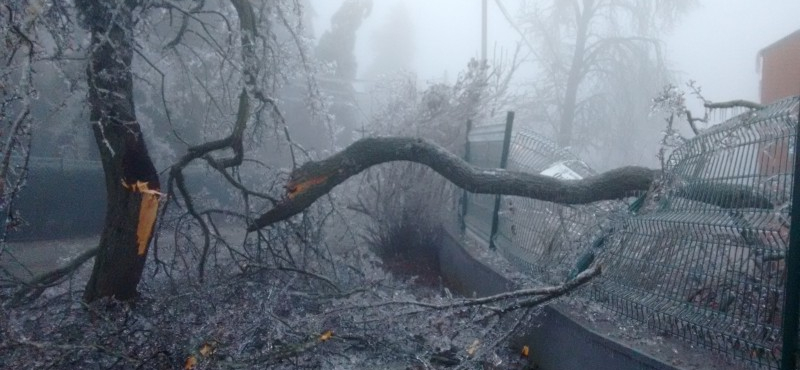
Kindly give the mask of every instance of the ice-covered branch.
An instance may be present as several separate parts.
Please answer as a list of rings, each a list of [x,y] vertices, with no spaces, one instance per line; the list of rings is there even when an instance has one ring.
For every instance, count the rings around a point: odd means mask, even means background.
[[[512,195],[566,204],[585,204],[597,201],[622,198],[634,191],[648,190],[659,171],[641,167],[624,167],[582,180],[562,180],[543,175],[502,170],[477,168],[438,145],[424,139],[399,137],[363,138],[340,152],[324,160],[308,162],[292,172],[289,183],[285,186],[287,191],[285,199],[249,225],[248,230],[253,231],[286,219],[301,212],[342,182],[374,165],[396,161],[409,161],[426,165],[456,185],[472,193]]]

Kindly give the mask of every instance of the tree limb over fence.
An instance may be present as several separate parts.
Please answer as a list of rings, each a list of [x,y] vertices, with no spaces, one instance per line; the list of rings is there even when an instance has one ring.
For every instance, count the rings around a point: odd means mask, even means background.
[[[342,182],[374,165],[396,161],[409,161],[426,165],[456,185],[472,193],[512,195],[565,204],[585,204],[598,201],[622,198],[634,191],[648,190],[660,171],[641,167],[630,166],[612,170],[596,176],[580,180],[562,180],[543,175],[494,169],[484,169],[476,167],[428,140],[417,138],[383,137],[379,138],[365,138],[357,141],[338,153],[324,160],[308,162],[292,172],[289,182],[285,187],[287,191],[286,197],[272,209],[260,216],[248,226],[248,231],[254,231],[286,219],[301,212]]]
[[[40,274],[30,280],[22,285],[13,296],[9,302],[10,306],[15,306],[24,301],[30,301],[36,298],[42,294],[46,288],[56,285],[66,276],[73,273],[78,269],[86,262],[98,255],[99,246],[88,250],[75,257],[72,261],[65,265],[48,272]]]
[[[745,108],[755,110],[764,108],[764,105],[749,101],[739,99],[741,100],[735,100],[724,102],[716,102],[718,103],[706,102],[704,103],[704,107],[710,109],[717,109],[740,108]]]
[[[523,308],[538,306],[564,295],[570,293],[601,274],[602,269],[601,265],[595,265],[579,274],[574,278],[566,281],[560,285],[520,289],[479,298],[465,298],[443,303],[435,303],[405,300],[399,301],[393,300],[367,306],[349,307],[343,310],[356,309],[360,310],[371,309],[388,306],[416,306],[424,309],[437,310],[455,309],[478,306],[491,311],[493,315],[499,315]],[[327,313],[339,311],[335,310]]]

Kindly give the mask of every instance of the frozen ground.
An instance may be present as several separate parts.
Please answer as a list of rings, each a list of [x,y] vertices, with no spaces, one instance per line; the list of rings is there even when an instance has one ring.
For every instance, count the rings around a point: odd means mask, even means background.
[[[441,316],[434,312],[418,316],[386,316],[387,323],[361,324],[363,330],[349,324],[350,320],[359,318],[361,314],[350,314],[334,317],[317,312],[317,303],[304,291],[284,288],[284,284],[269,284],[241,275],[228,281],[214,281],[203,288],[181,281],[180,295],[170,290],[165,277],[153,278],[148,272],[141,285],[143,297],[131,308],[100,302],[101,311],[80,303],[80,297],[64,294],[66,286],[49,289],[35,305],[0,310],[0,319],[6,319],[7,326],[0,327],[0,357],[0,368],[67,368],[106,365],[120,361],[141,365],[145,368],[176,368],[205,340],[210,338],[221,343],[215,354],[197,368],[225,368],[238,362],[252,364],[253,358],[265,357],[287,343],[302,342],[309,333],[318,333],[329,327],[335,328],[336,340],[312,348],[313,354],[295,359],[302,364],[319,364],[319,356],[332,359],[325,368],[348,369],[376,368],[399,369],[451,368],[434,362],[440,336],[403,337],[397,334],[422,333],[431,334],[422,329]],[[35,241],[9,244],[2,263],[22,277],[34,275],[62,265],[85,249],[95,247],[98,237],[49,241]],[[526,369],[527,361],[514,348],[494,348],[480,369]],[[380,287],[396,285],[392,280],[381,280],[374,293],[391,300],[394,292]],[[452,359],[450,352],[455,348],[454,357],[463,360],[466,347],[444,347],[441,358]],[[88,263],[71,282],[70,287],[80,289],[90,270]],[[432,287],[419,287],[414,291],[426,296],[437,295]],[[370,325],[384,326],[395,331],[368,331]],[[271,281],[287,274],[273,272],[265,281]],[[362,337],[371,339],[365,344],[350,341]],[[407,354],[408,348],[422,346],[411,356]],[[458,330],[464,336],[479,335],[470,331]],[[28,270],[22,269],[14,260],[28,264]],[[407,333],[400,326],[414,323]],[[115,353],[131,353],[118,359]],[[86,308],[94,314],[86,316]],[[441,329],[449,332],[448,324]],[[416,298],[400,294],[401,298]]]
[[[657,333],[636,322],[619,317],[600,305],[579,296],[560,300],[555,306],[562,312],[566,313],[576,321],[594,331],[681,369],[693,370],[706,369],[739,369],[733,364],[728,362],[720,355],[701,348],[697,348],[664,333]],[[82,238],[8,243],[7,250],[2,256],[0,264],[19,277],[28,277],[60,266],[83,251],[97,245],[100,236]],[[469,245],[468,252],[486,263],[494,269],[518,284],[532,284],[531,280],[520,273],[498,254],[476,245]],[[26,267],[22,268],[18,262],[24,263]]]

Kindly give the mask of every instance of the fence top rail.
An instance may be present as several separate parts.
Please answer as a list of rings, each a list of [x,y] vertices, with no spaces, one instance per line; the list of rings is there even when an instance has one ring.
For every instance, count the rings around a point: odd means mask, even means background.
[[[566,149],[558,147],[556,143],[545,137],[529,130],[522,129],[515,132],[512,141],[510,159],[513,169],[540,173],[549,169],[554,166],[565,166],[582,178],[591,176],[597,173],[592,169],[576,155]]]
[[[794,126],[798,118],[798,110],[800,106],[800,96],[794,96],[782,100],[760,109],[742,113],[723,122],[706,129],[698,135],[688,140],[682,145],[673,151],[667,163],[667,170],[673,170],[675,166],[687,158],[702,156],[710,152],[727,149],[742,145],[748,145],[769,139],[794,135]]]
[[[505,122],[500,124],[493,124],[474,127],[472,129],[468,134],[468,138],[469,142],[495,142],[493,141],[503,142],[506,126]]]

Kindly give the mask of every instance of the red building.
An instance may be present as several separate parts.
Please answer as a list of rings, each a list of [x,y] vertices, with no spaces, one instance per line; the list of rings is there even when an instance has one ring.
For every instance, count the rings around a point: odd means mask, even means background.
[[[762,104],[769,104],[786,97],[800,95],[800,29],[762,49],[759,54],[761,69],[761,84],[760,99]]]
[[[758,55],[761,68],[760,102],[766,105],[790,96],[800,95],[800,30],[798,30],[762,49]],[[792,162],[789,153],[786,140],[778,140],[780,141],[761,143],[758,155],[759,174],[767,176],[782,173],[791,173]]]

